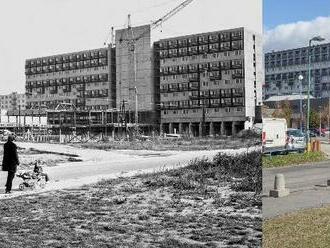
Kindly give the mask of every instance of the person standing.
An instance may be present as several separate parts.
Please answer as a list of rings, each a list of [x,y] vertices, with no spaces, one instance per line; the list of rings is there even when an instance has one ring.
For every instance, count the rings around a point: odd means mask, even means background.
[[[4,145],[2,168],[3,171],[8,171],[7,181],[5,186],[6,186],[5,194],[6,193],[11,193],[12,183],[13,180],[17,169],[18,164],[19,166],[19,161],[17,151],[17,147],[15,143],[13,142],[15,137],[11,134],[10,134],[7,141]]]

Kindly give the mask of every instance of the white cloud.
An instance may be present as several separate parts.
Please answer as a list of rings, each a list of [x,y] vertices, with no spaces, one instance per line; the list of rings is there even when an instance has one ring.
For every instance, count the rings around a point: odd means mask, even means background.
[[[326,17],[317,17],[316,19],[309,21],[300,21],[295,23],[283,24],[278,26],[273,29],[267,30],[264,33],[264,50],[267,52],[274,50],[280,50],[306,46],[308,45],[308,41],[313,37],[319,35],[320,35],[327,40],[324,42],[330,42],[330,16]]]

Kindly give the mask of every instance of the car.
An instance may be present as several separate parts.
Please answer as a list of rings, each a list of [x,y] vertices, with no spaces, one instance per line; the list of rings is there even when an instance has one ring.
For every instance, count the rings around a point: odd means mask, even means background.
[[[321,133],[319,128],[313,128],[315,129],[311,129],[310,132],[312,132],[316,135],[311,137],[320,136],[324,137],[325,135],[325,134],[322,130],[321,128]]]
[[[302,130],[292,128],[288,128],[287,131],[288,147],[290,150],[294,150],[301,151],[305,150],[306,144],[305,134],[301,131]]]

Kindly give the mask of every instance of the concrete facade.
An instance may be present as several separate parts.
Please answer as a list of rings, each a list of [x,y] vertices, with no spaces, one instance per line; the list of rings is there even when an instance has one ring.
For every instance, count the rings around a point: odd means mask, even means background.
[[[129,117],[131,122],[135,121],[136,108],[139,116],[138,122],[146,122],[155,123],[157,118],[156,108],[157,108],[156,102],[158,102],[157,87],[154,78],[154,58],[153,49],[151,43],[151,38],[150,25],[143,25],[145,26],[131,27],[124,29],[116,30],[116,76],[117,80],[116,81],[116,98],[117,108],[119,107],[123,108],[130,113]]]
[[[27,109],[41,108],[54,109],[61,103],[66,103],[74,105],[78,110],[95,110],[111,108],[115,106],[115,73],[114,75],[115,66],[112,66],[114,53],[114,49],[110,47],[97,49],[44,57],[40,58],[28,59],[25,64],[27,105]]]
[[[13,92],[7,95],[0,95],[0,110],[12,111],[19,110],[25,110],[26,106],[26,99],[25,94],[21,94],[16,92]]]
[[[253,121],[255,116],[255,109],[257,105],[261,105],[261,84],[263,77],[262,54],[262,42],[261,37],[243,28],[235,29],[164,39],[156,43],[159,52],[160,64],[160,90],[161,112],[161,131],[168,133],[177,132],[191,134],[195,136],[206,135],[232,135],[244,128],[244,123],[248,120]]]
[[[277,95],[283,95],[300,94],[300,89],[305,94],[307,94],[308,86],[308,47],[303,47],[294,49],[270,52],[265,54],[265,86],[263,90],[263,95],[264,99]],[[330,97],[330,43],[313,46],[311,50],[311,94],[316,97]],[[301,86],[298,79],[299,75],[303,76],[302,84]]]

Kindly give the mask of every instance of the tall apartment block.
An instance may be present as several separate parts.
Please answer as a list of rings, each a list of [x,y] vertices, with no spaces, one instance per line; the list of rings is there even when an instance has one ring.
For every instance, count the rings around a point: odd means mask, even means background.
[[[300,94],[301,90],[303,94],[307,94],[308,86],[308,73],[309,51],[308,47],[303,47],[294,49],[270,52],[265,54],[265,86],[263,90],[264,100],[272,96],[283,95]],[[330,97],[330,43],[313,46],[310,51],[311,59],[310,69],[311,67],[311,95],[318,98],[326,97]],[[298,79],[299,75],[303,76],[302,84],[300,84]]]
[[[61,103],[71,104],[78,110],[99,110],[111,108],[115,106],[115,80],[114,49],[110,47],[97,49],[57,55],[31,59],[26,60],[25,68],[26,82],[27,109],[39,109],[41,108],[54,109]]]
[[[195,136],[204,134],[217,135],[221,134],[230,135],[242,130],[246,124],[253,122],[255,115],[255,108],[262,103],[262,81],[264,77],[263,70],[262,37],[243,28],[234,29],[171,38],[161,40],[155,44],[159,58],[159,71],[161,111],[161,131],[168,132],[188,133]]]
[[[0,108],[1,110],[12,111],[16,111],[25,110],[26,106],[26,101],[25,94],[21,94],[16,92],[13,92],[7,95],[0,95]]]

